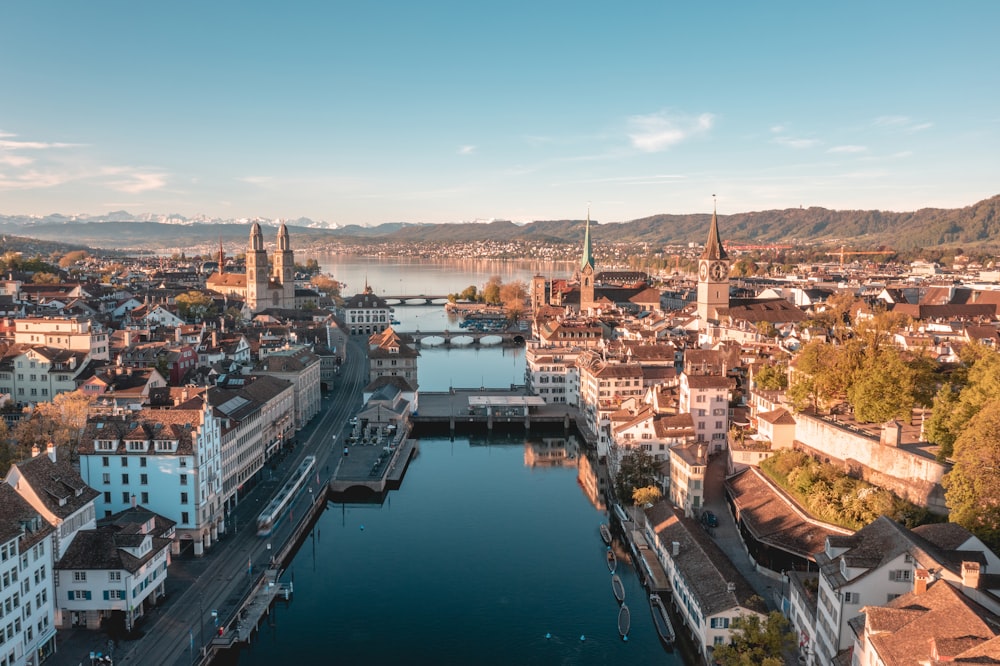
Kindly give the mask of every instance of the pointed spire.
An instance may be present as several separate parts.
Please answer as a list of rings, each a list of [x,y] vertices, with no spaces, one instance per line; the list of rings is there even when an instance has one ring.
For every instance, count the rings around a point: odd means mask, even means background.
[[[592,249],[590,231],[590,209],[588,204],[584,244],[581,262],[581,270],[588,266],[592,269],[594,269],[594,261],[592,253]]]
[[[222,238],[220,234],[219,245],[219,256],[218,261],[219,265],[218,267],[218,271],[220,275],[224,273],[225,263],[225,255],[223,245]]]
[[[729,258],[722,244],[718,228],[717,211],[717,206],[715,202],[715,195],[713,195],[713,214],[705,249],[701,257],[703,259],[719,259],[724,260]]]

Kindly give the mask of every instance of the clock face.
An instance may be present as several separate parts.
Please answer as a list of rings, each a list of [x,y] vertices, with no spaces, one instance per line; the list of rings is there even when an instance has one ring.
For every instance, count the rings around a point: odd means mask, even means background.
[[[715,262],[711,265],[710,272],[713,280],[722,281],[728,278],[728,268],[724,262]]]
[[[699,269],[699,277],[702,281],[707,279],[709,270],[707,262],[701,262]]]

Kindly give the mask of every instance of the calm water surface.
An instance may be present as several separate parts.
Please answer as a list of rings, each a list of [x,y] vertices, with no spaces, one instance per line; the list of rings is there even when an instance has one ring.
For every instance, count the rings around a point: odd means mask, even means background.
[[[619,567],[633,619],[629,641],[621,641],[617,629],[618,605],[613,596],[598,527],[607,517],[587,498],[578,483],[578,457],[572,445],[564,466],[528,466],[525,441],[499,438],[488,440],[424,438],[399,491],[391,492],[383,504],[330,504],[288,569],[295,586],[294,599],[287,605],[280,601],[254,644],[239,655],[239,666],[303,663],[390,664],[682,664],[681,657],[662,648],[651,620],[644,590],[630,566]],[[552,442],[538,445],[550,450]]]

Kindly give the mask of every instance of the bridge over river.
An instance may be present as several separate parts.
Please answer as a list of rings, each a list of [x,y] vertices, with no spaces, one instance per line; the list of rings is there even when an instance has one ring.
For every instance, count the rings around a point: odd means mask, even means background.
[[[447,330],[443,331],[420,331],[405,333],[413,339],[415,345],[437,346],[442,345],[457,346],[480,345],[523,345],[526,341],[527,333],[522,331],[482,331],[462,330],[452,331]]]
[[[419,294],[417,295],[390,295],[381,297],[390,305],[397,306],[445,305],[448,301],[448,295],[429,295]]]

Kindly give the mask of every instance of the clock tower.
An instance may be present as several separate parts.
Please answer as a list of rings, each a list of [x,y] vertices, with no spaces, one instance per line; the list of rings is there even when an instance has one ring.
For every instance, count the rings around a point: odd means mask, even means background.
[[[729,280],[730,260],[722,245],[718,229],[717,212],[713,206],[713,214],[705,248],[698,262],[698,276],[697,309],[702,329],[710,321],[718,321],[718,309],[729,308]]]

